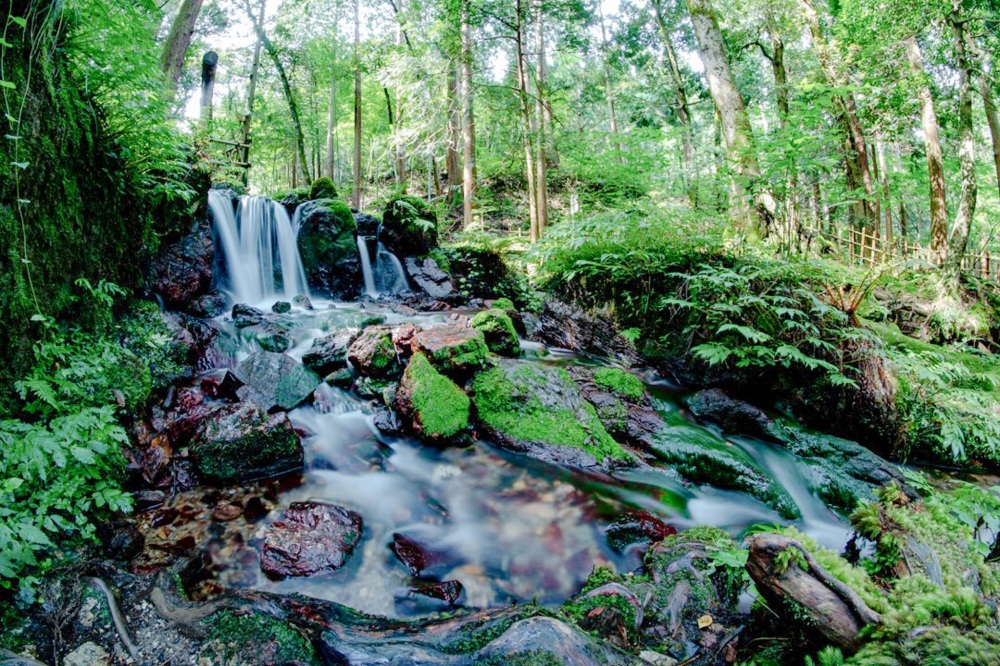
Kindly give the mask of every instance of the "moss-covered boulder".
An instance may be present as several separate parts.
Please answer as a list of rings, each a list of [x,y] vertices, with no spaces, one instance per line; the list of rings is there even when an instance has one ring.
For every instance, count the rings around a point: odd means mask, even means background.
[[[449,325],[419,331],[413,338],[411,345],[414,353],[423,353],[438,369],[452,377],[464,380],[485,366],[489,358],[489,351],[484,334],[477,329]]]
[[[665,414],[665,426],[656,434],[651,451],[657,460],[673,468],[690,481],[707,484],[717,488],[743,491],[759,500],[773,509],[785,519],[795,519],[801,516],[795,503],[782,486],[775,480],[743,450],[708,431],[690,424],[678,413]]]
[[[436,213],[420,198],[408,195],[402,195],[391,200],[384,209],[382,223],[381,240],[389,250],[401,256],[416,256],[425,255],[438,245],[438,222]]]
[[[517,357],[520,353],[520,345],[514,325],[509,315],[503,310],[494,308],[480,312],[471,319],[471,326],[483,333],[490,351],[502,356]]]
[[[362,331],[350,345],[347,352],[347,359],[356,371],[363,376],[380,379],[398,377],[401,369],[396,350],[392,340],[391,329],[386,326],[369,326]]]
[[[320,199],[302,204],[300,214],[299,249],[310,287],[335,297],[352,298],[359,294],[362,279],[356,235],[357,227],[353,214],[345,202],[334,199]]]
[[[323,176],[314,180],[310,188],[309,197],[310,200],[328,199],[337,199],[338,193],[335,184],[329,177]]]
[[[190,445],[191,456],[199,474],[208,481],[223,484],[248,482],[300,470],[303,463],[303,451],[300,441],[285,413],[270,415],[250,401],[220,406],[202,420]]]
[[[200,627],[206,635],[200,652],[198,663],[227,664],[288,664],[317,665],[324,663],[314,646],[303,632],[290,622],[262,613],[255,613],[248,610],[238,612],[226,609],[218,612],[203,620]]]
[[[302,204],[310,200],[310,188],[306,187],[300,187],[277,194],[273,198],[281,204],[287,211],[289,217],[293,217],[297,208]]]
[[[447,440],[457,435],[468,425],[470,410],[470,401],[466,394],[450,379],[438,372],[423,353],[415,353],[407,366],[395,398],[395,408],[412,426],[413,430],[425,438],[434,441]]]
[[[503,360],[494,368],[476,375],[472,388],[478,423],[494,442],[505,448],[524,453],[540,460],[577,467],[609,466],[629,462],[633,459],[606,431],[593,407],[583,396],[568,373],[561,368],[521,361]]]

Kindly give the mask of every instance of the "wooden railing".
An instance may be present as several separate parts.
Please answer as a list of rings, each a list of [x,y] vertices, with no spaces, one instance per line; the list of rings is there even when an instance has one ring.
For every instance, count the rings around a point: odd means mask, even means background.
[[[880,263],[885,264],[893,261],[920,260],[931,262],[929,249],[904,238],[895,238],[890,241],[867,229],[840,229],[835,234],[815,228],[804,228],[803,232],[808,240],[812,250],[820,250],[818,241],[822,239],[822,244],[835,247],[841,258],[851,263],[873,266]],[[985,280],[995,280],[1000,282],[1000,261],[994,261],[985,244],[977,250],[963,254],[961,267],[963,272],[973,275]]]

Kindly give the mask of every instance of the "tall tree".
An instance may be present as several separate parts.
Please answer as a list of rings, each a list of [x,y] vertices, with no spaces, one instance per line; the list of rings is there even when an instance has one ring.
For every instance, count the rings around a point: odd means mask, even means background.
[[[536,124],[537,128],[536,151],[536,176],[537,222],[539,236],[543,234],[548,222],[547,153],[546,148],[547,144],[545,94],[545,60],[544,17],[542,9],[542,0],[534,0],[535,4],[536,95]]]
[[[460,0],[462,79],[461,93],[462,103],[463,170],[463,224],[466,229],[471,228],[477,187],[477,167],[475,119],[473,105],[473,67],[472,32],[470,17],[470,0]]]
[[[515,42],[515,64],[517,69],[518,87],[517,92],[521,117],[526,176],[529,201],[529,237],[532,242],[537,241],[540,237],[537,191],[536,186],[536,171],[534,163],[533,130],[524,47],[526,24],[525,0],[515,0],[514,38]]]
[[[244,154],[244,161],[249,164],[249,160],[253,114],[256,97],[256,89],[260,66],[262,43],[260,36],[263,32],[263,26],[265,18],[267,0],[261,0],[261,3],[257,20],[257,33],[248,86],[246,110],[243,120],[241,134],[241,143],[245,145]],[[249,177],[249,168],[245,174]]]
[[[605,93],[608,109],[610,131],[615,158],[620,163],[624,163],[624,159],[619,138],[619,132],[611,74],[610,56],[602,4],[598,0],[597,7],[602,42],[601,47],[601,55],[604,68]]]
[[[975,170],[975,141],[972,110],[972,90],[973,70],[971,58],[968,49],[968,20],[953,9],[948,19],[954,40],[956,65],[959,75],[959,97],[958,101],[959,121],[959,150],[961,191],[955,220],[949,240],[949,257],[946,265],[947,271],[957,285],[963,257],[967,246],[977,202],[977,182]]]
[[[161,67],[167,82],[170,97],[173,97],[182,72],[183,65],[204,0],[183,0],[169,32],[161,55]]]
[[[674,91],[677,121],[681,128],[682,156],[685,168],[685,180],[687,184],[688,196],[692,206],[698,206],[697,186],[695,181],[694,164],[694,142],[692,126],[692,118],[687,96],[686,83],[681,73],[676,53],[671,38],[671,32],[667,27],[662,4],[662,0],[653,0],[657,22],[667,58]]]
[[[361,203],[361,195],[362,177],[361,168],[362,164],[361,153],[362,125],[362,97],[360,47],[360,0],[354,0],[354,135],[352,204],[356,209],[360,209]]]

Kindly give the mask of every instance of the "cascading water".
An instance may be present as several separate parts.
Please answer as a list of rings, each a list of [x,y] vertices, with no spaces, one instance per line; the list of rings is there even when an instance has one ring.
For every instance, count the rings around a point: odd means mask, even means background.
[[[214,190],[209,192],[209,203],[217,236],[224,256],[224,272],[229,291],[237,302],[257,304],[279,295],[289,301],[297,295],[309,295],[304,269],[297,245],[298,224],[294,224],[281,205],[265,197],[257,196],[242,197],[234,215],[229,198],[221,192]]]
[[[396,255],[388,250],[378,237],[382,229],[380,227],[374,239],[376,244],[374,263],[369,248],[370,238],[358,235],[357,241],[362,267],[366,295],[375,298],[383,294],[398,294],[408,290],[406,275],[401,263]]]
[[[371,297],[377,297],[379,292],[376,287],[369,253],[365,237],[358,235],[357,241],[364,282],[365,294]]]

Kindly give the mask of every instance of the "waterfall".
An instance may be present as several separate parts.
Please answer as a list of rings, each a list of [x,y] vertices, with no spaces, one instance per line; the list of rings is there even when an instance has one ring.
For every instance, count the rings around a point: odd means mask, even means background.
[[[293,224],[284,208],[280,204],[261,196],[242,197],[235,215],[227,195],[215,190],[209,192],[209,202],[223,255],[228,288],[236,302],[257,304],[279,295],[288,301],[298,295],[309,295],[305,274],[297,245],[298,219]]]
[[[387,250],[381,241],[377,245],[375,274],[377,289],[383,293],[398,294],[406,290],[408,286],[404,270],[400,261],[395,254]]]
[[[369,254],[366,242],[365,237],[358,235],[357,242],[362,268],[365,290],[365,294],[372,297],[376,297],[379,293],[376,287]]]

